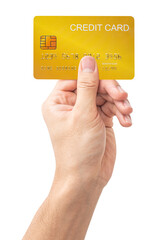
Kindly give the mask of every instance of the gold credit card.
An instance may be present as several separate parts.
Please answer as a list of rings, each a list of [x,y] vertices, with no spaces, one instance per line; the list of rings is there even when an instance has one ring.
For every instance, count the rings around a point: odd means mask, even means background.
[[[77,72],[80,59],[85,56],[93,56],[97,62],[99,70],[99,79],[134,79],[134,18],[129,16],[53,16],[36,16],[34,19],[34,77],[37,79],[77,79]]]

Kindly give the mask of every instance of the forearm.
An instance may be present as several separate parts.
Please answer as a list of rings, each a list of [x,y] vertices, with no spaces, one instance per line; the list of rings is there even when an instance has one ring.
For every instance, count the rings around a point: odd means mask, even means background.
[[[77,183],[69,180],[64,183],[58,181],[54,181],[50,192],[47,198],[37,212],[23,239],[24,240],[28,240],[32,239],[37,240],[76,240],[83,240],[87,231],[87,230],[97,202],[102,190],[102,187],[92,181],[85,184],[80,184],[78,181]]]

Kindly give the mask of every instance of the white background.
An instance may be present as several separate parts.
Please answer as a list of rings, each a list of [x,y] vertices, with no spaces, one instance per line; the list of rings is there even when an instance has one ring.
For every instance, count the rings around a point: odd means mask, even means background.
[[[131,128],[125,129],[119,125],[115,119],[115,129],[117,140],[117,161],[112,179],[104,190],[96,209],[86,237],[87,240],[160,240],[160,142],[159,138],[160,130],[160,116],[159,112],[160,96],[160,24],[158,0],[148,1],[144,0],[138,1],[119,0],[113,1],[88,1],[84,0],[78,1],[34,0],[36,1],[2,1],[0,12],[0,138],[0,239],[7,240],[14,240],[21,239],[37,209],[47,195],[51,185],[55,168],[53,152],[47,130],[41,115],[41,105],[54,86],[55,81],[39,81],[34,79],[32,74],[33,56],[33,16],[38,15],[130,15],[135,17],[135,68],[136,72],[135,79],[131,81],[120,81],[121,86],[128,91],[130,101],[134,109],[132,116],[133,124]]]

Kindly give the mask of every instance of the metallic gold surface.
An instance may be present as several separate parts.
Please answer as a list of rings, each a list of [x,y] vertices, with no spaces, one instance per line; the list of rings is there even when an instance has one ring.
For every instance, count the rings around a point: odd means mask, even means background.
[[[132,79],[134,76],[134,21],[133,17],[121,16],[123,17],[91,16],[36,16],[34,19],[34,77],[37,79],[77,79],[77,73],[79,61],[84,56],[89,55],[94,56],[98,64],[100,79]]]

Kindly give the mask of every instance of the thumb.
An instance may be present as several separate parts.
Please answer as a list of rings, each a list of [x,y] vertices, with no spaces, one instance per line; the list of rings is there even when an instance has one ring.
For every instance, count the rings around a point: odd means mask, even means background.
[[[80,108],[85,109],[83,108],[91,109],[94,107],[96,107],[96,99],[97,91],[99,83],[99,78],[98,69],[96,61],[93,57],[87,56],[85,57],[83,57],[80,62],[78,71],[77,90],[77,98],[76,102],[75,107],[78,106],[78,108]]]

